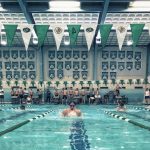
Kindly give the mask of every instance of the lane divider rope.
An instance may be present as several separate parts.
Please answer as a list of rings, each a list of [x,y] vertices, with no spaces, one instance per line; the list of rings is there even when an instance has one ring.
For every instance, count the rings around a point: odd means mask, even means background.
[[[150,122],[150,119],[148,119],[145,117],[143,117],[139,115],[133,114],[129,112],[123,112],[128,115],[133,116],[139,119],[144,119],[142,120]]]
[[[1,104],[0,107],[4,107],[4,106],[10,106],[10,105],[7,105],[7,104]],[[11,106],[13,106],[11,105]]]
[[[146,126],[142,124],[127,118],[125,118],[125,117],[114,114],[108,111],[104,111],[105,113],[114,118],[116,118],[130,123],[136,126],[146,129],[150,131],[150,127],[148,126]]]
[[[145,110],[150,112],[150,109],[146,108],[138,107],[133,106],[135,107],[131,107],[137,110]]]
[[[12,107],[4,109],[2,109],[4,108],[0,109],[0,111],[9,110],[15,110],[20,109],[20,106],[16,107]],[[28,105],[24,107],[26,107],[29,108],[33,106]]]
[[[13,126],[6,129],[0,132],[0,136],[2,136],[7,133],[17,129],[24,125],[37,119],[39,119],[43,117],[44,117],[51,112],[53,112],[53,110],[50,110],[50,111],[43,113],[40,115],[38,115],[30,119],[24,121],[15,125],[13,125]]]

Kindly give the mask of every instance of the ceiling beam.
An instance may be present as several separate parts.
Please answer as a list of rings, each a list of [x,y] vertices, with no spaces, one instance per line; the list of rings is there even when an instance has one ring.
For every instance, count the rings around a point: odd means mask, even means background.
[[[26,2],[50,2],[55,0],[26,0]],[[80,2],[105,2],[105,0],[77,0]],[[134,0],[111,0],[111,2],[132,2],[136,0]],[[17,0],[0,0],[0,2],[17,2]],[[148,0],[141,0],[144,1],[150,1]],[[72,1],[70,0],[64,0],[67,1]],[[62,0],[58,0],[56,1],[60,1]]]
[[[99,24],[104,24],[107,13],[110,1],[111,0],[105,0],[105,2],[103,8],[103,9],[100,20],[99,19]]]
[[[26,0],[17,0],[21,8],[22,12],[23,12],[25,17],[26,17],[27,22],[30,24],[35,24],[34,18],[33,17],[31,13],[30,14],[27,8],[27,5],[25,1]]]
[[[107,14],[108,9],[110,0],[105,0],[104,4],[103,5],[103,11],[99,13],[98,24],[98,25],[103,24],[104,24],[105,19]],[[99,28],[97,28],[95,35],[95,39],[94,37],[95,41],[96,42],[96,37],[99,30]],[[95,43],[95,44],[96,44],[97,43]]]

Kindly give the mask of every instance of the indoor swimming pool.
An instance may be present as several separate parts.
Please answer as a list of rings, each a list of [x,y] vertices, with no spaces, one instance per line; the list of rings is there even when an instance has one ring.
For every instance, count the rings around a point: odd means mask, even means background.
[[[143,109],[136,109],[136,107],[132,105],[127,106],[128,108],[127,113],[121,112],[116,112],[116,106],[102,105],[98,106],[92,105],[83,105],[77,106],[82,112],[83,116],[80,118],[64,118],[60,115],[63,109],[64,109],[68,106],[62,105],[33,105],[26,107],[26,110],[14,109],[18,107],[10,105],[6,106],[0,106],[0,135],[0,149],[9,150],[69,150],[122,150],[120,149],[129,150],[148,150],[150,146],[150,130],[135,125],[123,120],[111,116],[106,113],[106,111],[132,120],[142,125],[150,128],[150,111]],[[16,125],[31,119],[27,123],[19,127]],[[140,108],[144,106],[137,106],[137,108]],[[36,117],[33,119],[30,118]],[[41,118],[41,114],[43,115]]]

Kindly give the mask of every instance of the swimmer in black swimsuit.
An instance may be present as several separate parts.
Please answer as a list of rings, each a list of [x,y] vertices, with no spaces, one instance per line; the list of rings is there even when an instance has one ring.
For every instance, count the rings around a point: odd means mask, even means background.
[[[25,106],[23,105],[21,105],[20,108],[21,110],[25,110]]]

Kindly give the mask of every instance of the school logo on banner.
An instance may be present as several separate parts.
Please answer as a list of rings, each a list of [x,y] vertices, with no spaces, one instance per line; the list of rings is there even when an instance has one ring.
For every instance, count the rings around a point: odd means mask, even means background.
[[[125,27],[121,26],[120,26],[116,29],[121,33],[125,32]]]
[[[57,50],[59,50],[62,39],[64,35],[64,32],[66,25],[62,24],[58,25],[59,24],[54,24],[50,25],[53,31],[54,36],[56,44]]]
[[[26,28],[23,28],[23,31],[26,33],[30,32],[30,29],[28,27],[24,27]]]
[[[86,28],[86,32],[93,32],[95,30],[93,28],[89,27],[90,28]]]
[[[128,25],[126,24],[115,24],[114,27],[116,30],[117,38],[120,51],[121,50],[123,45],[124,41],[127,31]]]
[[[88,48],[88,50],[90,50],[93,40],[94,36],[96,31],[97,25],[93,24],[88,24],[90,25],[84,24],[81,26],[84,28],[85,36]]]
[[[32,33],[33,29],[33,26],[35,25],[31,24],[20,24],[18,25],[21,31],[22,36],[24,43],[26,51],[27,50],[29,45]]]
[[[63,30],[61,27],[56,27],[54,30],[56,34],[61,34]]]

